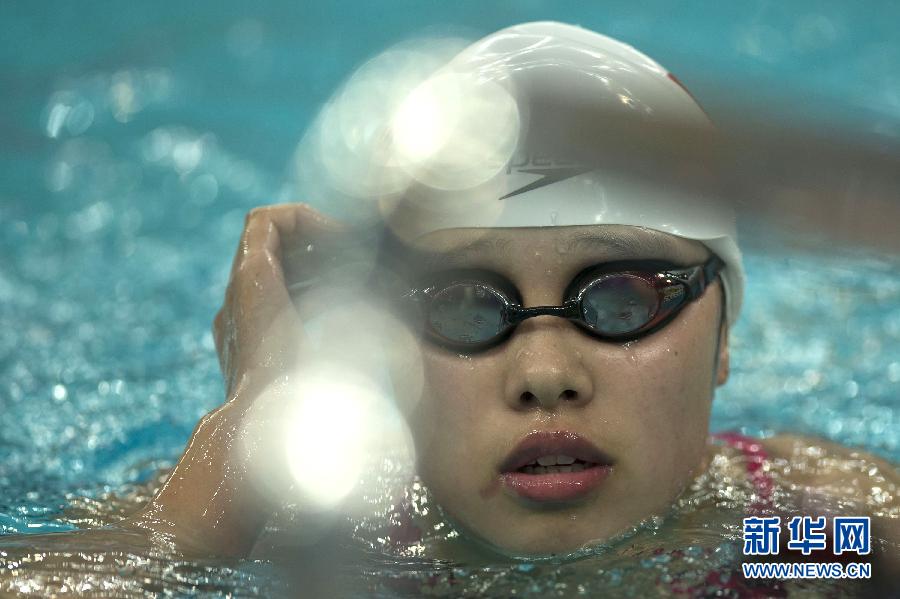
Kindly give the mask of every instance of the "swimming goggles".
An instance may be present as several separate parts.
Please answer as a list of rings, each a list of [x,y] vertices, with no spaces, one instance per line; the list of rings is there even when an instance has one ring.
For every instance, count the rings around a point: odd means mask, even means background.
[[[409,303],[426,337],[438,344],[457,351],[471,353],[489,348],[502,342],[520,323],[529,318],[546,315],[567,318],[598,339],[619,342],[633,340],[653,332],[666,325],[689,303],[699,298],[725,265],[720,258],[714,256],[702,265],[680,268],[657,262],[618,262],[592,266],[579,273],[566,288],[564,304],[556,306],[523,307],[516,287],[496,273],[480,270],[454,270],[438,274],[424,286],[412,289],[403,295],[402,301]]]

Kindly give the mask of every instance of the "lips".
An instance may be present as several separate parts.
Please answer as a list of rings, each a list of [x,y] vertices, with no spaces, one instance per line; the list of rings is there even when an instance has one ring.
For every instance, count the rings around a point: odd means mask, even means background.
[[[526,436],[500,465],[500,480],[508,490],[524,499],[540,503],[573,501],[583,497],[599,486],[610,472],[613,464],[612,460],[593,444],[575,433],[567,431],[537,431]]]

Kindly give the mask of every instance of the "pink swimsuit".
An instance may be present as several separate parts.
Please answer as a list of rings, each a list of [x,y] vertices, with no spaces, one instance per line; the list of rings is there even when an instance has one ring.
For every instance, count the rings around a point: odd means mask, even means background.
[[[773,481],[764,466],[769,458],[759,439],[747,436],[734,432],[724,432],[712,435],[713,439],[721,440],[726,445],[741,451],[746,459],[747,473],[756,491],[757,498],[751,506],[751,510],[758,513],[765,511],[772,507]]]

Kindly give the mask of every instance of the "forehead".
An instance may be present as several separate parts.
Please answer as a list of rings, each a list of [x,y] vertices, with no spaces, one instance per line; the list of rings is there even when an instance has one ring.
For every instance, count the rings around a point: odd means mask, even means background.
[[[430,269],[443,267],[450,268],[461,266],[491,266],[499,259],[507,266],[515,265],[526,266],[535,262],[555,262],[555,266],[570,264],[575,268],[590,263],[624,260],[664,260],[680,265],[697,264],[708,258],[709,252],[702,243],[642,227],[622,225],[588,225],[578,226],[522,228],[459,228],[432,232],[416,240],[411,255],[419,267]]]

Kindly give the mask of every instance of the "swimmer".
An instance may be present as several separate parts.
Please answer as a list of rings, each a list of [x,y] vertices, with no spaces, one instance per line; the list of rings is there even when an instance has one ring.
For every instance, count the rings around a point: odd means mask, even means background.
[[[418,179],[382,207],[391,242],[382,254],[402,292],[394,295],[394,310],[415,334],[424,378],[414,397],[404,397],[406,371],[391,372],[415,442],[418,476],[476,550],[516,556],[569,553],[587,544],[612,539],[648,518],[664,514],[722,452],[744,452],[755,467],[734,474],[754,484],[760,502],[775,493],[796,494],[812,515],[848,510],[853,515],[872,515],[875,534],[895,543],[900,536],[897,468],[872,455],[820,440],[784,435],[758,440],[732,435],[710,437],[709,424],[715,389],[729,379],[729,332],[741,309],[744,274],[728,206],[625,180],[596,163],[589,141],[565,146],[578,127],[566,118],[599,103],[598,113],[649,122],[658,117],[706,127],[708,119],[690,95],[660,65],[626,45],[574,26],[535,22],[503,30],[474,44],[454,61],[454,68],[494,81],[515,96],[522,133],[503,167],[462,187]],[[297,364],[311,358],[291,295],[289,273],[316,265],[287,262],[295,249],[353,237],[354,229],[301,203],[256,208],[247,216],[222,307],[214,321],[214,337],[226,388],[226,403],[201,419],[171,475],[150,503],[116,527],[122,544],[160,539],[191,555],[248,556],[276,505],[253,476],[258,469],[273,469],[272,456],[257,450],[272,433],[272,422],[246,426],[261,415],[260,394],[274,383],[289,381]],[[878,487],[886,498],[876,506],[870,499]],[[763,475],[779,471],[776,483]]]

